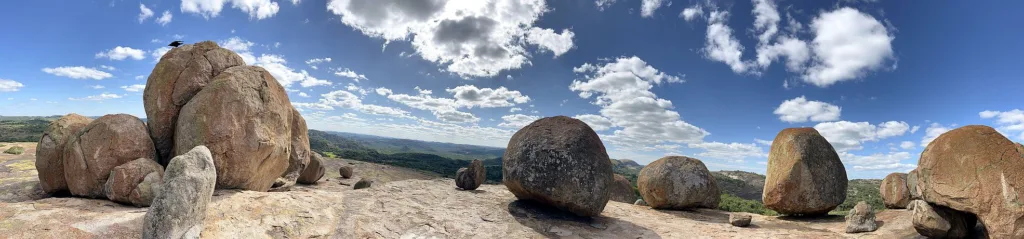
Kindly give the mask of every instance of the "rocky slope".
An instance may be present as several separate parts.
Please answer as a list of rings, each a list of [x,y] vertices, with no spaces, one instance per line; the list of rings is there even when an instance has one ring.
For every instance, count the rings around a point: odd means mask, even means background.
[[[843,217],[838,216],[804,219],[753,215],[753,225],[745,229],[728,225],[728,213],[716,210],[678,211],[658,210],[611,201],[601,215],[590,220],[529,203],[520,202],[501,185],[482,185],[478,190],[464,191],[456,189],[454,181],[418,171],[382,165],[335,159],[326,161],[329,174],[316,185],[298,186],[287,192],[260,192],[233,190],[217,190],[209,207],[202,238],[404,238],[408,237],[469,238],[533,238],[554,237],[577,238],[691,238],[697,235],[708,238],[903,238],[917,236],[910,224],[910,212],[903,210],[889,210],[877,213],[881,226],[877,232],[861,234],[845,234]],[[39,187],[29,158],[0,155],[0,180],[7,194],[21,196],[4,196],[0,205],[0,238],[137,238],[140,234],[146,209],[123,205],[104,200],[76,198],[39,198],[31,193]],[[349,179],[338,179],[337,166],[349,163],[356,165],[356,176]],[[370,189],[352,190],[347,184],[353,184],[362,177],[373,177],[376,181]]]

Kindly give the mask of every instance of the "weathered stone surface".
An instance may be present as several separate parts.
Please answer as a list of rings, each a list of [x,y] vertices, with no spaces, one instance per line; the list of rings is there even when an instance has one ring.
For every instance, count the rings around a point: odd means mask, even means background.
[[[154,160],[146,158],[140,158],[116,167],[112,170],[104,188],[107,198],[113,201],[142,207],[150,205],[153,198],[149,192],[140,192],[140,190],[151,190],[146,188],[139,188],[140,184],[152,173],[156,173],[155,179],[149,179],[158,181],[162,179],[163,167]],[[150,185],[143,185],[143,187],[147,187]]]
[[[563,116],[543,118],[535,121],[516,132],[510,140],[503,157],[503,183],[519,200],[530,200],[571,212],[580,216],[596,216],[602,212],[609,198],[608,186],[613,180],[611,163],[601,139],[587,124],[579,120]]]
[[[307,184],[315,184],[323,177],[325,173],[325,169],[322,157],[318,154],[314,153],[312,157],[307,161],[309,162],[305,169],[303,170],[297,180],[298,183]]]
[[[854,208],[850,210],[846,217],[846,233],[851,233],[872,232],[878,229],[878,226],[875,220],[875,214],[870,205],[863,201],[859,201]]]
[[[630,181],[623,176],[618,174],[613,174],[613,181],[609,187],[610,200],[615,201],[626,203],[634,203],[637,199],[636,194],[632,185]]]
[[[970,235],[972,229],[976,223],[976,217],[972,215],[960,212],[944,207],[930,204],[922,200],[915,200],[911,202],[914,208],[912,220],[913,226],[918,233],[929,238],[965,238]]]
[[[634,205],[644,206],[648,206],[646,202],[641,199],[637,199],[634,203]]]
[[[63,152],[65,177],[70,191],[73,195],[96,198],[105,196],[104,186],[113,168],[139,158],[156,158],[156,151],[144,123],[137,117],[125,114],[116,114],[101,117],[93,121],[79,131],[76,135],[71,137]]]
[[[184,105],[216,76],[229,67],[245,65],[243,59],[232,51],[219,47],[215,42],[205,41],[190,45],[185,45],[174,48],[163,55],[150,74],[143,95],[143,100],[148,122],[148,129],[159,153],[159,161],[162,165],[166,165],[174,153],[174,135],[180,109]]]
[[[638,177],[638,189],[645,202],[653,208],[660,209],[686,209],[699,207],[704,208],[717,208],[720,201],[720,190],[715,179],[701,160],[682,156],[666,156],[649,164],[642,169]]]
[[[483,183],[486,178],[486,170],[484,166],[482,161],[478,160],[472,160],[469,167],[459,169],[456,174],[455,180],[457,187],[467,190],[473,190],[479,187]]]
[[[922,198],[930,203],[977,215],[993,238],[1024,238],[1024,206],[1019,195],[1024,189],[1024,147],[1012,142],[991,127],[976,125],[969,125],[944,133],[931,142],[921,154],[918,167],[918,186],[922,192]]]
[[[64,169],[63,160],[64,147],[67,141],[93,120],[77,114],[72,113],[64,116],[55,121],[51,122],[44,132],[37,145],[35,165],[38,172],[39,184],[41,189],[48,194],[68,190]]]
[[[251,66],[239,66],[226,69],[181,108],[175,135],[175,148],[178,154],[184,153],[196,146],[204,145],[210,149],[217,166],[217,188],[267,191],[278,178],[286,173],[290,164],[290,153],[292,142],[292,107],[283,87],[263,68]]]
[[[909,189],[907,185],[908,179],[907,181],[908,175],[904,173],[891,173],[885,177],[881,183],[880,188],[881,196],[883,200],[883,204],[888,208],[897,209],[901,209],[906,208],[911,199]]]
[[[921,192],[922,188],[919,185],[918,175],[918,171],[916,168],[907,174],[907,185],[910,196],[911,201],[916,200],[922,199],[921,196]]]
[[[751,215],[747,214],[739,213],[730,213],[729,216],[729,223],[734,226],[739,227],[745,227],[749,226],[752,219]]]
[[[793,215],[820,215],[831,211],[845,200],[848,181],[845,169],[832,145],[813,128],[788,128],[783,130],[777,135],[772,144],[769,155],[766,179],[762,198],[766,207],[782,214]]]
[[[353,185],[353,189],[359,189],[368,188],[372,186],[373,181],[365,178],[363,178]]]
[[[162,185],[145,216],[142,236],[147,239],[154,238],[198,238],[203,228],[207,207],[212,197],[216,182],[217,175],[211,152],[204,146],[198,146],[186,153],[173,158],[167,166]]]
[[[350,178],[353,176],[354,170],[354,166],[350,165],[342,165],[339,169],[339,173],[342,178]]]
[[[275,182],[274,187],[291,187],[305,171],[310,163],[312,154],[316,154],[320,157],[317,153],[310,151],[309,145],[308,132],[305,120],[298,111],[292,108],[291,118],[292,122],[291,134],[291,152],[289,158],[289,164],[288,168],[281,177]],[[316,175],[310,175],[311,177]]]

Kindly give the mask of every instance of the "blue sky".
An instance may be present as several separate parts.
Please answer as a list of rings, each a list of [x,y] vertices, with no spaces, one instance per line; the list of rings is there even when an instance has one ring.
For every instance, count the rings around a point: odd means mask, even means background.
[[[645,164],[666,155],[682,154],[702,159],[712,170],[735,169],[764,173],[770,141],[784,127],[815,127],[838,149],[851,178],[880,178],[891,172],[912,170],[925,144],[942,132],[967,124],[990,124],[1013,141],[1024,141],[1024,114],[1020,91],[1024,86],[1020,57],[1024,51],[1024,17],[1011,11],[1024,7],[1020,2],[973,1],[925,4],[896,1],[772,1],[544,0],[300,0],[227,0],[99,1],[16,1],[0,12],[0,115],[56,115],[74,112],[86,115],[126,113],[144,117],[141,88],[168,42],[212,40],[241,54],[247,63],[267,68],[288,90],[291,101],[303,113],[311,128],[425,140],[504,147],[514,130],[542,116],[566,115],[582,119],[598,131],[613,158],[630,158]]]

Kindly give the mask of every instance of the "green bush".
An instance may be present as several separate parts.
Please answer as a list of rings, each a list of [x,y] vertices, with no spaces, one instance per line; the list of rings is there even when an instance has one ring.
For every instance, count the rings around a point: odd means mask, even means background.
[[[19,155],[23,153],[24,152],[24,148],[20,146],[13,146],[4,151],[4,153],[8,154]]]
[[[323,152],[323,156],[330,158],[336,158],[336,155],[334,153],[330,152]]]
[[[765,208],[762,203],[754,200],[749,200],[745,199],[729,194],[721,194],[721,198],[718,209],[720,210],[732,212],[745,212],[758,214],[770,216],[776,216],[780,214],[772,210]]]

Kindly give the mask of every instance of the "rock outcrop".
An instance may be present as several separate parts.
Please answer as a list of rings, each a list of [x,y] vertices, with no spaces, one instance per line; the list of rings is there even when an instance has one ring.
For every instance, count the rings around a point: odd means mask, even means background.
[[[636,194],[632,185],[630,181],[623,176],[618,174],[613,174],[613,181],[609,187],[609,200],[621,202],[626,203],[634,203],[637,199]]]
[[[92,120],[86,117],[73,113],[64,116],[50,123],[40,139],[36,149],[36,156],[35,165],[38,175],[40,188],[46,193],[51,194],[56,192],[68,190],[64,169],[63,160],[64,147],[69,139],[78,133],[83,128],[89,124]]]
[[[486,178],[486,170],[484,166],[482,161],[478,160],[472,160],[469,167],[460,168],[457,172],[455,178],[456,186],[465,190],[474,190],[482,184]]]
[[[239,66],[226,69],[218,75],[181,108],[174,134],[174,148],[178,154],[182,154],[201,144],[208,147],[213,156],[217,170],[217,188],[267,191],[280,176],[289,174],[288,170],[302,170],[302,168],[290,168],[291,162],[293,109],[283,87],[263,68],[251,66]]]
[[[139,158],[156,158],[156,150],[144,123],[137,117],[125,114],[117,114],[100,117],[81,129],[76,135],[71,137],[63,152],[65,178],[72,195],[96,198],[105,197],[104,186],[113,168]]]
[[[965,238],[970,235],[972,229],[976,223],[976,217],[972,215],[960,212],[944,207],[930,204],[922,200],[915,200],[910,204],[914,204],[912,222],[913,226],[918,233],[929,238]]]
[[[112,170],[104,188],[105,189],[106,197],[112,201],[129,204],[141,207],[150,205],[155,195],[152,192],[154,183],[158,184],[162,181],[163,167],[154,160],[146,158],[140,158],[116,167]],[[149,177],[149,182],[143,183]]]
[[[292,108],[291,117],[291,133],[291,151],[289,157],[289,165],[285,173],[281,178],[277,179],[282,184],[277,186],[288,187],[293,185],[300,177],[304,175],[309,168],[314,154],[318,157],[323,157],[318,154],[310,151],[307,126],[305,121],[296,109]],[[306,182],[310,181],[314,175],[310,175],[306,178]],[[322,178],[323,171],[319,174]],[[319,180],[319,176],[314,181]],[[317,158],[322,161],[323,158]]]
[[[198,238],[203,228],[203,223],[206,217],[207,206],[210,202],[215,187],[217,174],[211,152],[204,146],[198,146],[186,153],[173,158],[167,166],[162,186],[145,216],[142,236],[147,239],[154,238]]]
[[[638,177],[638,189],[645,202],[653,208],[659,209],[717,208],[720,201],[720,190],[715,180],[701,160],[682,156],[666,156],[649,164],[642,169]]]
[[[871,232],[877,230],[878,226],[875,220],[875,214],[870,205],[863,201],[859,201],[854,208],[849,211],[846,217],[846,233],[852,233]]]
[[[730,213],[729,216],[729,223],[734,226],[739,227],[745,227],[749,226],[752,219],[751,215],[747,214],[739,213]]]
[[[904,173],[891,173],[884,178],[881,184],[880,189],[881,196],[883,200],[883,204],[888,208],[895,209],[901,209],[906,208],[911,199],[910,191],[907,184],[908,180],[908,175]]]
[[[781,131],[776,137],[771,146],[768,161],[766,180],[762,197],[765,206],[782,214],[793,215],[820,215],[831,211],[845,200],[848,181],[845,168],[831,144],[813,128],[789,128]]]
[[[556,116],[539,119],[517,131],[510,140],[503,157],[503,183],[519,200],[529,200],[568,211],[580,216],[596,216],[602,212],[609,199],[608,185],[613,181],[611,162],[601,139],[587,124],[579,120],[563,116]]]
[[[308,160],[308,164],[297,179],[297,183],[308,184],[316,184],[324,175],[326,170],[325,169],[322,157],[318,154],[314,153],[312,157]]]
[[[243,59],[232,51],[220,47],[212,41],[205,41],[194,44],[177,47],[172,49],[162,56],[150,74],[143,95],[143,101],[148,123],[148,129],[159,154],[159,163],[166,165],[174,155],[174,136],[180,110],[196,94],[222,72],[231,67],[245,65]]]
[[[1024,191],[1024,147],[1010,141],[994,129],[987,126],[969,125],[944,133],[928,144],[921,155],[918,166],[918,187],[922,192],[922,198],[929,203],[976,215],[981,220],[989,234],[994,238],[1024,238],[1024,204],[1018,195]]]

